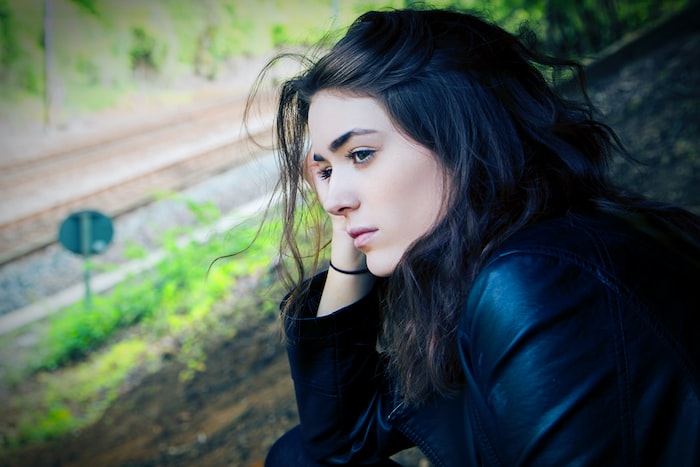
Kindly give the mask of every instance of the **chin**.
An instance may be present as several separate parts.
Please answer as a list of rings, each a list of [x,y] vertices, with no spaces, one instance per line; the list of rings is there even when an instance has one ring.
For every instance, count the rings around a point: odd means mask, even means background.
[[[383,261],[371,258],[369,255],[367,258],[367,267],[371,273],[375,276],[380,277],[387,277],[391,275],[394,271],[396,267],[397,262]]]

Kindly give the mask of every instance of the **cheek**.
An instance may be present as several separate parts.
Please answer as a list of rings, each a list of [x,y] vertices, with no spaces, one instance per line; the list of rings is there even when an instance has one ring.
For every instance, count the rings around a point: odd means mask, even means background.
[[[420,166],[408,176],[404,177],[400,186],[396,186],[392,189],[398,203],[403,204],[403,209],[412,212],[415,217],[411,220],[426,230],[434,224],[441,210],[444,190],[442,180],[435,168],[430,165],[426,164],[425,168]]]
[[[391,183],[383,193],[377,197],[383,201],[382,219],[387,227],[391,226],[393,240],[397,248],[406,249],[413,242],[427,233],[435,224],[439,218],[442,207],[442,193],[441,184],[435,183],[433,180],[423,177],[406,178],[400,183]]]

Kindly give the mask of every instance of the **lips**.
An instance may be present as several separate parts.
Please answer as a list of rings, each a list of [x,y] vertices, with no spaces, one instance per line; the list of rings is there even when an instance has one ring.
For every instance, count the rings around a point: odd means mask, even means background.
[[[377,229],[369,228],[359,228],[355,229],[350,229],[347,234],[353,239],[353,243],[355,248],[360,249],[366,245],[371,239],[377,231]]]

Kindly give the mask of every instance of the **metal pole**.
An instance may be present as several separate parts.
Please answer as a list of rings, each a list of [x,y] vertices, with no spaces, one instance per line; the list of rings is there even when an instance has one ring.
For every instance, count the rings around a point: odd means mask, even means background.
[[[92,235],[91,230],[90,214],[84,211],[80,216],[80,237],[82,254],[84,258],[84,271],[85,295],[85,304],[87,308],[91,308],[90,268],[90,263],[89,259],[91,251],[91,239]]]
[[[44,58],[44,107],[43,111],[44,123],[44,129],[48,131],[52,122],[53,99],[54,77],[54,64],[55,60],[54,47],[55,25],[55,16],[53,0],[44,0],[43,5],[43,36]]]

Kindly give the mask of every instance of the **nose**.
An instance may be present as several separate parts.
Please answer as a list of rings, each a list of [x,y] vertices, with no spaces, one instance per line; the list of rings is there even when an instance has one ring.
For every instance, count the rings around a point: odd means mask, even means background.
[[[359,198],[352,182],[349,178],[340,176],[334,172],[329,181],[328,186],[323,204],[324,209],[329,213],[335,215],[345,215],[349,212],[358,208],[360,203]]]

